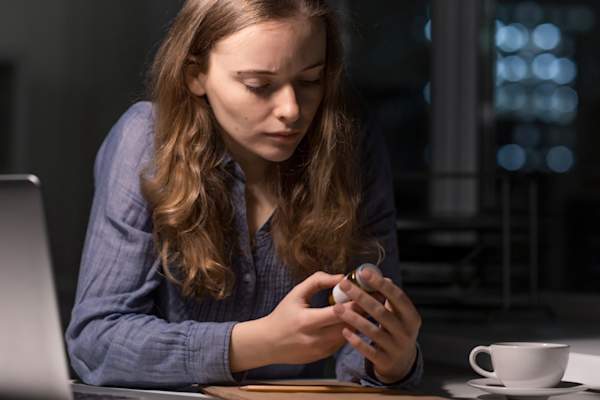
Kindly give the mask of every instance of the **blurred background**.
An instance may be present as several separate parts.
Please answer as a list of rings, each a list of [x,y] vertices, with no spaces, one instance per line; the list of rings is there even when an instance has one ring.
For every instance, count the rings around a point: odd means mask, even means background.
[[[399,242],[405,287],[425,318],[422,337],[427,359],[466,365],[465,352],[471,345],[494,341],[543,338],[600,339],[600,158],[594,155],[600,144],[594,121],[600,113],[600,66],[600,4],[592,1],[434,0],[373,1],[331,0],[343,19],[348,73],[355,96],[368,112],[369,119],[385,133],[393,169]],[[92,168],[95,154],[112,125],[133,102],[144,98],[145,73],[163,35],[182,1],[146,0],[1,0],[0,5],[0,173],[35,173],[42,181],[63,324],[68,323],[76,287],[78,269],[93,192]]]

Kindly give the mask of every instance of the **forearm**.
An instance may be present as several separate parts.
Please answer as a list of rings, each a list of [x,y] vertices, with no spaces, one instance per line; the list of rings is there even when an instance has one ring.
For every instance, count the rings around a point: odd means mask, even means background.
[[[230,369],[232,373],[241,372],[275,363],[273,347],[273,342],[270,338],[270,332],[267,328],[266,317],[260,319],[237,323],[233,328],[229,353]]]
[[[226,356],[232,323],[201,323],[193,321],[185,321],[178,323],[170,323],[151,315],[133,314],[112,318],[86,320],[76,312],[66,336],[72,365],[82,380],[89,384],[100,385],[131,386],[148,388],[181,387],[196,383],[233,382]]]

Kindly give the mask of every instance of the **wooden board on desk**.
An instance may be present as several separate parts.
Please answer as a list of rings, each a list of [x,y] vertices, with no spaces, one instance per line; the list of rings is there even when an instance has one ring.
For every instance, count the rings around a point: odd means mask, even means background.
[[[312,382],[308,382],[302,386],[298,380],[292,384],[288,385],[276,384],[269,383],[265,385],[221,386],[208,386],[201,389],[205,393],[226,400],[263,400],[280,399],[284,396],[286,400],[325,400],[335,398],[339,399],[342,394],[344,399],[353,400],[442,400],[442,398],[434,396],[374,388],[369,388],[356,385],[345,385],[337,383],[331,385],[315,384]]]

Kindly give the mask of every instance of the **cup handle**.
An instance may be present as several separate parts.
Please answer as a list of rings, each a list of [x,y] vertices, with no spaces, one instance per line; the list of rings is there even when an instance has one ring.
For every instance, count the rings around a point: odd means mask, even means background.
[[[491,358],[490,348],[486,346],[478,346],[471,350],[469,357],[469,362],[471,366],[477,373],[481,375],[489,378],[493,378],[497,379],[497,374],[493,371],[489,371],[485,370],[478,365],[476,361],[476,358],[479,353],[487,353]]]

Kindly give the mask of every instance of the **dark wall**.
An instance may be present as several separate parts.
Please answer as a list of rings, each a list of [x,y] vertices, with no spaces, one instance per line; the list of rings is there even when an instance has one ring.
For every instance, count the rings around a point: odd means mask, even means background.
[[[41,178],[51,240],[51,245],[63,322],[68,321],[76,286],[77,274],[93,190],[92,167],[96,151],[112,125],[131,103],[144,97],[144,76],[153,54],[170,21],[180,6],[181,1],[143,0],[51,0],[11,0],[0,3],[0,64],[12,70],[10,86],[15,90],[10,94],[12,107],[9,116],[2,115],[1,134],[4,158],[0,164],[0,173],[34,173]],[[2,81],[2,88],[9,84]]]

